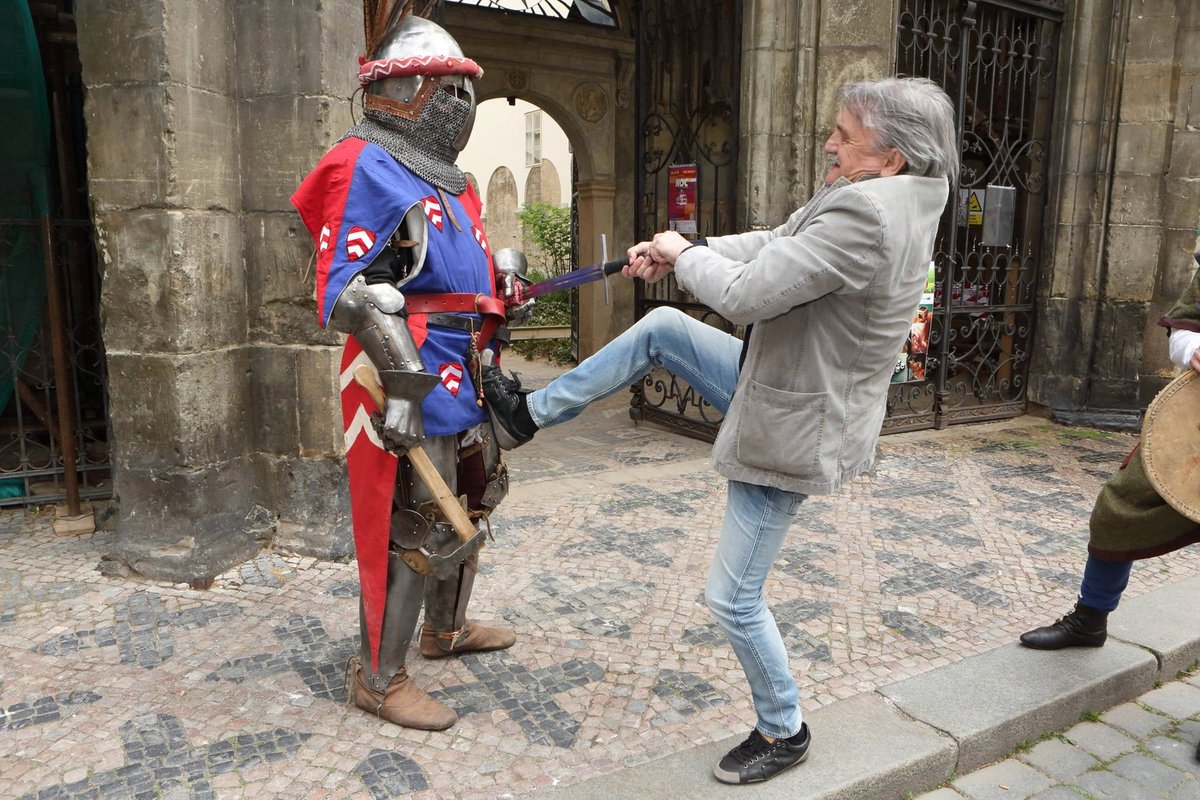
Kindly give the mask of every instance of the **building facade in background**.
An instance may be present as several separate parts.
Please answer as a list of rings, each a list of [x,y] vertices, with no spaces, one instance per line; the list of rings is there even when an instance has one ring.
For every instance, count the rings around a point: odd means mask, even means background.
[[[543,202],[555,205],[568,205],[571,197],[571,154],[570,143],[565,133],[545,111],[530,103],[513,98],[489,100],[478,107],[475,129],[471,140],[460,155],[457,163],[474,183],[484,203],[484,212],[489,234],[489,242],[494,249],[509,247],[527,250],[516,214],[526,203]]]

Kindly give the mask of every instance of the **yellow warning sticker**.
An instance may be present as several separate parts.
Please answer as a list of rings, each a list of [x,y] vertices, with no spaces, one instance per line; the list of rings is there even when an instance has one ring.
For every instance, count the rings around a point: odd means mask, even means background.
[[[983,224],[984,213],[982,193],[978,190],[970,190],[967,205],[967,224],[974,226]]]

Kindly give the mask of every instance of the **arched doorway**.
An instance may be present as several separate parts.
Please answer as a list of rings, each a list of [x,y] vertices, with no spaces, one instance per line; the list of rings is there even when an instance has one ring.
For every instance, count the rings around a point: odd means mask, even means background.
[[[573,159],[571,144],[565,132],[548,112],[529,102],[512,97],[484,101],[478,105],[473,136],[458,158],[458,165],[478,181],[489,245],[494,253],[506,247],[521,250],[528,260],[528,278],[536,282],[557,276],[575,266],[575,252],[571,175]],[[509,325],[514,349],[527,355],[546,357],[559,364],[572,359],[572,344],[578,332],[574,323],[577,292],[560,292],[540,297],[531,314]]]
[[[586,19],[506,12],[493,3],[444,3],[439,22],[457,38],[465,53],[488,67],[477,87],[479,101],[514,98],[538,106],[561,126],[571,143],[577,177],[574,183],[580,264],[601,261],[601,234],[605,237],[611,252],[635,241],[632,210],[636,191],[631,182],[618,182],[617,176],[633,174],[635,155],[634,92],[634,44],[630,20],[619,14],[616,27],[589,23]],[[579,293],[579,358],[587,357],[633,322],[633,288],[630,282],[614,282],[606,296],[603,286],[585,286]]]

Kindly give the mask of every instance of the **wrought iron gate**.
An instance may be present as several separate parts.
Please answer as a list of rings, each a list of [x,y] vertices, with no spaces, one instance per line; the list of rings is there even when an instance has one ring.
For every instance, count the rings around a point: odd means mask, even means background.
[[[902,0],[898,26],[897,74],[929,77],[944,87],[957,104],[962,162],[960,185],[941,222],[934,256],[935,276],[927,354],[923,369],[911,371],[898,362],[898,379],[889,390],[885,433],[1016,416],[1026,411],[1028,366],[1032,345],[1035,294],[1041,257],[1056,64],[1063,13],[1061,0]]]
[[[934,275],[926,316],[920,360],[898,353],[897,376],[889,391],[884,433],[1016,416],[1024,413],[1042,235],[1059,37],[1063,18],[1062,0],[902,0],[897,33],[897,74],[929,77],[947,90],[958,108],[963,173],[942,220],[933,259]],[[644,2],[639,23],[639,108],[642,127],[638,230],[642,238],[666,227],[667,166],[688,160],[698,165],[702,198],[699,218],[701,235],[730,234],[734,197],[739,26],[700,30],[698,19],[740,20],[740,2],[710,0],[704,3]],[[713,438],[720,420],[691,389],[666,372],[656,372],[635,388],[630,414],[636,419],[651,419],[703,438]],[[730,331],[730,323],[682,294],[671,279],[648,287],[639,283],[635,310],[638,318],[657,305],[672,305]]]
[[[669,206],[676,196],[671,167],[683,169],[694,166],[696,193],[694,199],[695,234],[702,237],[735,233],[738,99],[742,3],[738,0],[697,0],[683,4],[672,0],[649,0],[638,4],[637,70],[639,134],[637,181],[637,235],[642,240],[669,226]],[[665,370],[657,370],[634,388],[630,414],[636,420],[649,419],[689,435],[713,439],[721,417],[690,387]],[[635,316],[639,318],[657,306],[672,306],[727,331],[738,333],[729,322],[679,289],[672,275],[650,286],[638,280],[635,292]],[[728,24],[713,25],[711,20],[721,20]]]
[[[76,514],[80,500],[111,495],[106,381],[99,320],[99,283],[87,203],[81,78],[70,1],[30,4],[34,16],[4,27],[5,81],[32,74],[21,86],[5,84],[5,101],[21,105],[29,125],[15,126],[0,155],[0,173],[5,176],[6,193],[0,215],[0,506],[62,501]]]

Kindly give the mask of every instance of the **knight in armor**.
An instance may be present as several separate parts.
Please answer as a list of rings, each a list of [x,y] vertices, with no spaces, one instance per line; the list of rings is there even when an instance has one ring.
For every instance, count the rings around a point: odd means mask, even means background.
[[[292,199],[317,249],[316,301],[320,324],[347,334],[340,383],[356,553],[360,579],[361,651],[349,664],[348,697],[357,707],[401,726],[438,731],[456,723],[457,713],[416,686],[406,670],[406,656],[422,610],[419,653],[430,660],[512,646],[515,634],[466,618],[487,517],[508,492],[506,472],[479,389],[479,350],[498,352],[505,334],[504,290],[517,266],[497,272],[481,222],[481,202],[455,161],[471,133],[476,105],[473,84],[483,73],[444,29],[400,6],[367,0],[365,17],[367,56],[360,60],[364,119],[345,133],[300,185]],[[428,456],[452,497],[462,497],[477,534],[464,543],[436,500],[438,493],[415,473],[417,446]],[[381,387],[385,398],[380,409],[369,391]],[[509,266],[521,261],[520,253],[507,251]]]

